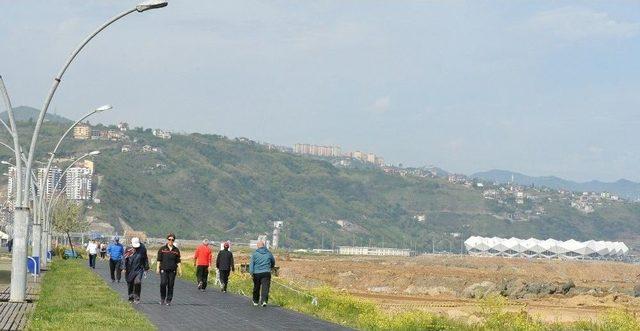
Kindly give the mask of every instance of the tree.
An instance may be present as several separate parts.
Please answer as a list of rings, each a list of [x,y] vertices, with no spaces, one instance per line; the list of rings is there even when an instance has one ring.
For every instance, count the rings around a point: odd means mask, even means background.
[[[60,232],[66,233],[71,247],[72,253],[76,256],[70,236],[70,232],[79,232],[86,231],[89,225],[87,221],[81,217],[81,206],[75,202],[64,199],[55,207],[53,217],[53,227]]]

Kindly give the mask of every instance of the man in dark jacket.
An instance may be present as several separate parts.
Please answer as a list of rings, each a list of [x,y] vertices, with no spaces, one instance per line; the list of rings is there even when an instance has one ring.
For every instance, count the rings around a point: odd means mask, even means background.
[[[160,248],[157,255],[157,268],[156,272],[160,274],[161,281],[160,288],[161,300],[159,304],[170,305],[173,297],[173,292],[176,275],[180,276],[182,275],[180,250],[174,245],[175,236],[172,232],[167,237],[167,244]]]
[[[260,305],[264,307],[267,305],[271,278],[271,271],[275,266],[275,259],[269,250],[265,247],[265,243],[262,241],[258,241],[256,251],[253,252],[250,258],[249,271],[252,276],[254,285],[253,290],[253,305],[256,306]]]
[[[222,292],[226,292],[230,272],[235,271],[233,255],[231,251],[229,251],[230,244],[228,240],[223,246],[224,249],[219,252],[217,256],[216,263],[216,267],[218,270],[220,275],[220,279],[222,286]]]
[[[135,237],[131,239],[131,246],[133,247],[128,248],[124,255],[124,266],[125,276],[128,286],[129,302],[132,302],[136,304],[140,302],[141,288],[141,283],[145,273],[149,269],[149,265],[146,247],[140,242],[139,238]]]

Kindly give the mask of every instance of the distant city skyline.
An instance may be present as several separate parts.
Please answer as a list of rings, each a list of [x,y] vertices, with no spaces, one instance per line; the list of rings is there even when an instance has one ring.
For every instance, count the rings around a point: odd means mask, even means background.
[[[114,110],[92,118],[92,123],[119,123],[184,132],[213,133],[291,146],[301,142],[326,146],[340,145],[344,151],[365,150],[385,157],[386,163],[414,166],[433,165],[452,172],[470,174],[491,169],[503,169],[535,176],[551,175],[576,181],[629,179],[640,183],[640,3],[627,1],[502,2],[328,1],[314,2],[275,1],[210,2],[170,1],[168,9],[124,21],[105,32],[80,56],[63,81],[50,110],[73,120],[101,104],[114,104]],[[0,21],[0,71],[13,97],[13,104],[40,107],[51,80],[76,43],[107,18],[137,3],[133,1],[67,1],[43,2],[27,1],[0,1],[5,20]]]

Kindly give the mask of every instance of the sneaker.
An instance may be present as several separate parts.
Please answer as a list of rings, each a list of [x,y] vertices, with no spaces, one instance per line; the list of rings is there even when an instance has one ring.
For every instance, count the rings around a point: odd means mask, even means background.
[[[258,303],[257,302],[253,302],[253,306],[258,306]]]
[[[133,303],[135,304],[139,304],[140,302],[140,300],[134,300]]]
[[[168,306],[172,305],[171,304],[171,302],[169,301],[165,301],[165,305]]]
[[[197,286],[198,289],[202,289],[202,287],[203,283],[201,282],[199,282]]]
[[[129,303],[133,303],[134,301],[134,299],[130,298],[128,300]]]
[[[265,303],[264,301],[262,304],[262,307],[266,307],[267,305],[266,301]]]
[[[161,305],[164,305],[165,301],[164,303],[164,300],[162,300],[158,303]]]

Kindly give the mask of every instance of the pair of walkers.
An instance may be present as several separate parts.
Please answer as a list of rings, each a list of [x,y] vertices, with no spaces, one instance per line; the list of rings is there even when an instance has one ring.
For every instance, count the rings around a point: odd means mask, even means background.
[[[194,253],[194,265],[196,268],[197,288],[204,292],[207,286],[209,272],[212,265],[212,251],[209,245],[210,243],[208,239],[204,239],[201,245],[197,247]],[[233,256],[232,252],[229,250],[230,244],[228,241],[223,244],[223,249],[218,254],[216,260],[216,267],[218,271],[222,288],[222,292],[226,292],[229,278],[230,272],[235,271]]]
[[[125,251],[121,261],[122,268],[125,273],[125,277],[128,287],[128,301],[136,304],[140,301],[142,281],[149,269],[149,262],[146,247],[141,243],[139,238],[135,237],[131,239],[131,246]],[[173,289],[176,275],[182,275],[180,264],[180,250],[174,245],[175,235],[169,234],[167,237],[167,244],[161,247],[158,252],[156,272],[160,274],[161,280],[160,286],[161,300],[160,304],[169,305],[173,298]],[[113,282],[114,278],[113,270],[118,270],[117,260],[117,256],[115,256],[113,269],[110,268],[112,280]],[[121,246],[117,239],[111,248],[115,253]],[[110,257],[110,266],[113,258],[115,254]],[[116,276],[119,281],[119,275]]]

